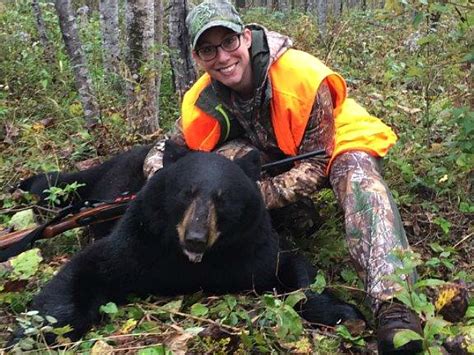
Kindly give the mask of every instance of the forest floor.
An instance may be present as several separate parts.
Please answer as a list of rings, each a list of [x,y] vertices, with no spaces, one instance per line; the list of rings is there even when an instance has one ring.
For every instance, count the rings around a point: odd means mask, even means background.
[[[259,9],[249,10],[244,16],[246,23],[256,22],[294,37],[296,47],[314,54],[346,79],[350,95],[391,126],[400,139],[384,161],[384,175],[399,207],[413,254],[404,256],[405,268],[400,274],[416,267],[421,281],[413,288],[405,287],[398,298],[407,300],[424,321],[424,346],[426,353],[436,354],[447,351],[458,335],[466,352],[474,352],[474,300],[470,298],[468,312],[458,322],[445,321],[436,301],[441,281],[454,282],[468,289],[471,295],[474,290],[473,166],[474,132],[472,61],[473,17],[466,7],[455,8],[448,4],[442,6],[440,22],[430,29],[426,22],[427,14],[422,6],[414,16],[413,8],[397,14],[385,11],[353,12],[330,24],[323,40],[312,18],[300,13],[286,14]],[[315,283],[315,288],[324,284],[339,295],[360,307],[370,322],[369,329],[359,330],[344,327],[313,329],[300,319],[288,316],[288,300],[278,295],[229,295],[220,297],[198,294],[173,298],[151,297],[145,300],[134,300],[124,306],[109,304],[102,307],[103,321],[80,342],[71,343],[64,339],[61,348],[46,347],[41,337],[46,321],[27,309],[33,295],[76,252],[89,242],[85,230],[71,230],[56,238],[38,242],[33,250],[8,263],[0,264],[0,349],[19,320],[32,334],[22,345],[24,350],[59,352],[65,349],[72,352],[162,354],[189,352],[206,353],[290,352],[331,354],[338,353],[376,353],[372,316],[369,312],[363,287],[350,261],[344,238],[343,216],[330,189],[324,189],[313,197],[318,207],[320,225],[316,234],[294,242],[322,271]],[[134,145],[149,142],[157,137],[142,137],[127,126],[124,96],[117,95],[102,76],[98,19],[94,16],[81,31],[103,115],[103,131],[100,147],[83,127],[82,110],[74,90],[73,76],[65,57],[53,7],[44,5],[45,21],[58,51],[58,63],[44,63],[29,4],[20,1],[0,6],[0,184],[4,187],[0,195],[0,230],[22,229],[32,224],[32,199],[10,190],[19,180],[43,171],[80,169]],[[163,131],[167,130],[178,116],[178,103],[172,89],[171,68],[165,63],[162,78],[161,116]],[[60,198],[68,191],[56,191],[52,198]]]

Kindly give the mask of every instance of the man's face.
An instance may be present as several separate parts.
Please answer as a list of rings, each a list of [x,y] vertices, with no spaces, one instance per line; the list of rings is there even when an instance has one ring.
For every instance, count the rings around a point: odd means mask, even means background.
[[[193,58],[212,78],[220,82],[231,89],[243,95],[250,94],[252,89],[252,73],[250,61],[249,49],[251,45],[251,31],[245,28],[240,38],[240,47],[231,52],[227,52],[220,47],[217,50],[217,56],[213,59],[209,61],[203,61],[193,50]],[[202,34],[196,46],[196,51],[206,46],[217,46],[223,43],[227,39],[236,33],[224,27],[213,27]]]

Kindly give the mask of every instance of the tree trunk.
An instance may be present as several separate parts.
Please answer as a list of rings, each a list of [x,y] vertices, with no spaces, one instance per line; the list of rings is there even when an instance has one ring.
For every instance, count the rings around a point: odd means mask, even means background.
[[[245,0],[236,0],[235,2],[235,6],[237,9],[241,9],[245,8],[246,4],[245,5]]]
[[[160,101],[161,83],[163,63],[163,29],[164,27],[163,22],[164,18],[163,13],[164,13],[163,0],[155,0],[155,44],[156,48],[155,57],[156,68],[155,87],[156,88],[155,97],[156,117],[158,118],[157,123],[159,125],[160,111]]]
[[[178,95],[180,102],[187,89],[196,81],[196,71],[194,67],[191,52],[189,35],[185,24],[185,20],[187,12],[186,8],[187,0],[171,0],[169,4],[171,10],[169,17],[169,39],[170,57],[173,73],[176,92]]]
[[[324,38],[326,37],[327,27],[327,9],[328,3],[327,5],[327,0],[317,0],[317,18],[319,30],[322,37]]]
[[[119,67],[120,61],[119,32],[119,25],[118,21],[119,17],[118,4],[118,0],[100,0],[99,4],[100,18],[100,24],[101,28],[103,49],[104,53],[103,57],[104,67],[108,74],[118,75],[120,71]]]
[[[69,0],[56,0],[55,7],[58,14],[60,27],[67,52],[73,68],[75,79],[75,83],[83,108],[87,127],[90,131],[97,125],[99,117],[99,111],[95,96],[92,88],[92,84],[79,36],[76,22],[72,10],[71,5]]]
[[[54,48],[52,44],[49,40],[47,36],[46,27],[43,18],[40,6],[38,0],[32,0],[32,5],[34,16],[36,20],[36,25],[38,33],[39,39],[42,45],[46,62],[51,63],[56,63],[56,57]]]
[[[342,12],[342,0],[333,0],[333,17],[336,19],[341,16]]]
[[[130,80],[131,84],[128,89],[129,105],[128,119],[132,127],[136,127],[141,134],[149,134],[155,131],[158,127],[155,102],[156,98],[155,91],[155,71],[153,67],[154,56],[153,52],[154,44],[154,0],[128,0],[126,6],[127,48],[128,52],[126,57],[127,63],[131,76]]]
[[[310,14],[314,15],[316,13],[317,9],[317,0],[306,0],[305,3],[305,11]]]
[[[277,0],[275,8],[280,11],[286,14],[290,11],[290,4],[289,0]]]

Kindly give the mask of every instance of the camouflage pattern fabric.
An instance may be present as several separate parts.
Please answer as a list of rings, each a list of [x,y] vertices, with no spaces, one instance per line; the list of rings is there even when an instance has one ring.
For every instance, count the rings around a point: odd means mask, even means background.
[[[201,3],[193,8],[189,13],[186,19],[186,26],[190,35],[192,48],[194,49],[201,34],[203,34],[208,29],[212,27],[221,26],[228,28],[237,33],[242,32],[244,25],[239,15],[230,2],[219,0],[209,0]]]
[[[382,302],[391,299],[400,286],[392,281],[385,279],[386,275],[394,274],[396,269],[402,266],[401,261],[392,253],[397,250],[410,250],[397,207],[380,173],[378,164],[375,158],[364,152],[347,152],[337,157],[333,163],[330,174],[330,181],[338,200],[344,211],[347,244],[355,266],[361,278],[364,282],[366,290],[370,298],[372,309],[376,312]],[[413,274],[408,276],[412,283],[417,275]]]

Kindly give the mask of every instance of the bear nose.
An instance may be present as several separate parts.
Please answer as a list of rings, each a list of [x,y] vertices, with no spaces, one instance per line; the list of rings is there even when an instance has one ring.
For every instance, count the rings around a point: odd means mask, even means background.
[[[199,253],[203,253],[205,250],[207,246],[207,233],[201,231],[191,230],[186,231],[185,240],[186,249],[193,252]]]

